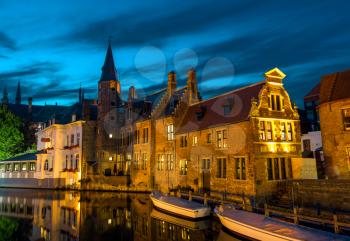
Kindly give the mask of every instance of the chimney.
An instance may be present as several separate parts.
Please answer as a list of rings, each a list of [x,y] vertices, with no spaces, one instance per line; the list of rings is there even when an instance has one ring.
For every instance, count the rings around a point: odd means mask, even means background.
[[[31,114],[32,114],[32,97],[28,97],[28,113]]]
[[[176,88],[176,73],[173,71],[172,71],[168,73],[168,93],[173,94],[175,92]]]
[[[136,98],[136,91],[134,86],[131,86],[129,89],[129,100],[132,100]]]
[[[72,122],[75,122],[77,120],[77,116],[74,112],[74,114],[72,114]]]
[[[188,72],[187,89],[188,87],[189,97],[189,103],[190,105],[195,103],[199,101],[199,96],[197,82],[196,76],[196,72],[192,67]]]

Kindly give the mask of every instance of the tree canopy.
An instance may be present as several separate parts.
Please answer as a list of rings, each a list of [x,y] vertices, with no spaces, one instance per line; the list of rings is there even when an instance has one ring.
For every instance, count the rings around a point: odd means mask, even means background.
[[[23,127],[21,120],[8,110],[6,106],[2,105],[0,107],[0,160],[3,160],[23,151],[24,136],[22,131]]]

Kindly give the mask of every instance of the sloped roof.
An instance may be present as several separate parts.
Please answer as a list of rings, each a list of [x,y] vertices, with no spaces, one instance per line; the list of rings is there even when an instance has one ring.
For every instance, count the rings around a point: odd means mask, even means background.
[[[350,70],[334,73],[324,76],[321,81],[320,92],[320,103],[322,103],[343,99],[350,98]]]
[[[235,123],[243,121],[248,120],[251,107],[251,101],[253,98],[258,99],[259,94],[261,90],[265,84],[265,81],[255,84],[232,91],[198,103],[190,107],[185,116],[180,126],[176,132],[181,133],[189,132],[206,129],[224,124]],[[232,105],[231,111],[225,115],[224,112],[224,105]]]
[[[5,160],[1,160],[0,162],[7,162],[24,161],[35,161],[37,160],[37,156],[35,155],[43,153],[43,151],[35,151],[37,152],[28,153],[21,155],[10,158]]]
[[[321,84],[319,83],[304,97],[304,101],[310,101],[319,99],[320,93],[320,88]]]

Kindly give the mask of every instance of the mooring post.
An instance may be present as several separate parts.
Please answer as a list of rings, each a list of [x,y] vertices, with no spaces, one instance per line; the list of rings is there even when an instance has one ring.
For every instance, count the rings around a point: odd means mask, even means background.
[[[190,189],[189,194],[189,201],[192,201],[192,191]]]
[[[267,203],[264,204],[265,217],[269,217],[269,212]]]
[[[208,205],[208,202],[207,193],[204,193],[204,205]]]
[[[338,218],[336,214],[333,215],[334,223],[334,231],[335,233],[339,233],[340,229],[339,231]]]
[[[295,224],[299,224],[298,212],[298,208],[294,207],[293,209],[294,215],[294,222]]]

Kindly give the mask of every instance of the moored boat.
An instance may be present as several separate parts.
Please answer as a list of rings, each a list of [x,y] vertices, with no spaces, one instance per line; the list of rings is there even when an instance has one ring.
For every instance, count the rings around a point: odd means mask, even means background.
[[[224,227],[235,233],[254,240],[265,240],[274,241],[289,240],[293,241],[300,240],[315,240],[319,241],[334,240],[350,240],[342,235],[335,234],[298,225],[278,220],[262,215],[240,210],[236,210],[233,206],[227,205],[222,205],[215,208],[214,212],[216,213]]]
[[[178,197],[174,197],[165,195],[159,192],[153,192],[150,197],[154,206],[159,209],[177,216],[180,216],[186,218],[195,219],[204,218],[210,215],[211,210],[210,207],[191,201],[186,200]]]

